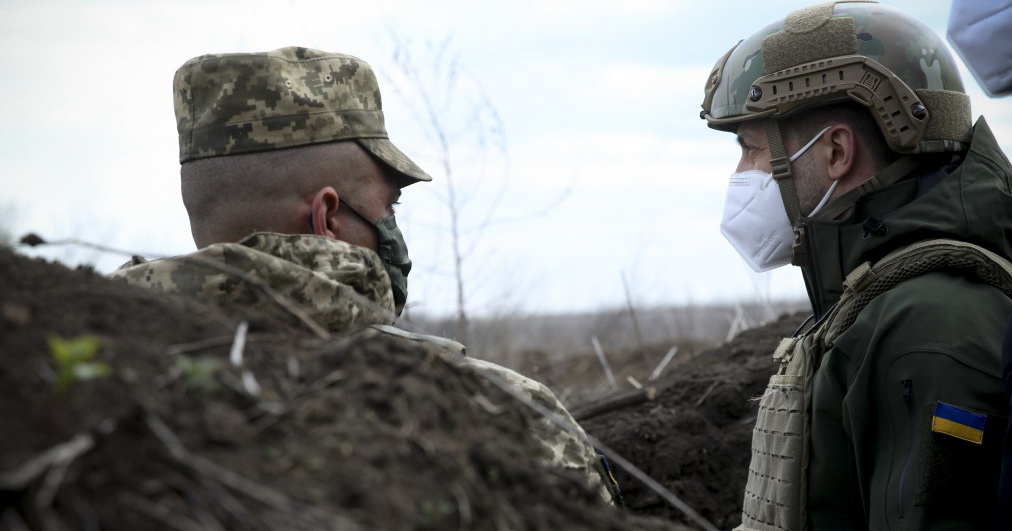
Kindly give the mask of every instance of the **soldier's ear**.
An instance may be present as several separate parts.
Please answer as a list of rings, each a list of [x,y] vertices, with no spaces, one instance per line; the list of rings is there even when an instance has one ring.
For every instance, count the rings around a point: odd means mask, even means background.
[[[857,147],[858,140],[854,129],[846,124],[836,124],[825,133],[826,141],[823,148],[827,154],[828,175],[831,179],[836,180],[847,176],[854,170],[858,159]]]
[[[320,189],[313,196],[310,207],[310,213],[309,217],[312,234],[327,237],[332,239],[336,239],[338,219],[337,221],[337,213],[339,206],[339,197],[334,188],[328,186]]]

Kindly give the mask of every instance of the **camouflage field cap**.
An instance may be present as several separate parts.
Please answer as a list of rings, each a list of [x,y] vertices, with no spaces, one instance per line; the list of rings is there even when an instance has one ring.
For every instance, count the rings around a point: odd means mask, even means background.
[[[209,54],[190,59],[176,71],[173,85],[181,163],[204,158],[257,152],[345,140],[354,140],[379,159],[413,181],[431,181],[430,177],[391,142],[385,128],[377,79],[370,66],[356,57],[299,47],[288,47],[261,53]]]
[[[872,1],[854,0],[821,4],[795,11],[740,42],[719,60],[707,80],[702,115],[711,128],[732,131],[744,120],[780,119],[814,107],[847,102],[858,103],[868,108],[892,150],[904,153],[959,151],[966,149],[972,130],[970,104],[953,58],[942,40],[927,26],[899,10]]]

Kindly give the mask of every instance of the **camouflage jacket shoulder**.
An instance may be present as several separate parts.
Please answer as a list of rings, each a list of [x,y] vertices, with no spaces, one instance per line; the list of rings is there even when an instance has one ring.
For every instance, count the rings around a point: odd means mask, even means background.
[[[465,347],[460,343],[444,338],[409,332],[392,326],[374,325],[371,327],[385,333],[435,346],[442,355],[452,363],[472,371],[483,378],[497,381],[507,386],[515,395],[540,406],[552,414],[555,419],[548,419],[536,411],[537,420],[532,426],[532,431],[541,448],[541,453],[536,457],[542,462],[558,468],[566,469],[579,475],[609,503],[613,501],[613,496],[606,486],[606,479],[596,452],[589,442],[585,432],[554,394],[547,386],[507,368],[488,361],[467,357]]]
[[[238,243],[220,243],[211,245],[191,254],[126,265],[108,276],[159,291],[200,295],[241,303],[285,320],[294,318],[271,297],[270,290],[299,305],[312,319],[331,332],[340,332],[355,324],[391,323],[394,318],[393,298],[389,279],[377,254],[369,249],[318,236],[254,233]]]

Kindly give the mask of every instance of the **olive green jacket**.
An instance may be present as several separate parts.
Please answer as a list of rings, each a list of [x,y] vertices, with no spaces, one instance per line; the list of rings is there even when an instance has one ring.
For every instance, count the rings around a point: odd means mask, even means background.
[[[814,377],[807,506],[810,529],[994,529],[1000,455],[1006,412],[1000,369],[1002,328],[1012,312],[1012,300],[990,285],[940,270],[912,278],[874,298],[824,355]],[[1012,258],[1012,170],[983,118],[975,125],[972,146],[963,160],[941,168],[919,169],[908,178],[861,198],[846,221],[809,220],[806,229],[810,264],[802,268],[817,317],[825,314],[841,295],[843,278],[864,261],[875,261],[901,246],[933,238],[948,238],[979,245],[1007,259]],[[981,444],[956,437],[946,425],[939,401],[983,422]]]

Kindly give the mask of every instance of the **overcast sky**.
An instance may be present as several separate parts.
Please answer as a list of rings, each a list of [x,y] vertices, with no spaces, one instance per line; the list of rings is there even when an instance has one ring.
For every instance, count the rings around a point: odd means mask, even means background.
[[[33,230],[48,239],[77,238],[141,253],[180,254],[194,250],[179,192],[177,143],[171,96],[172,72],[187,59],[204,53],[266,51],[291,44],[351,54],[369,61],[379,73],[391,139],[432,174],[435,180],[406,188],[398,216],[416,266],[410,277],[409,304],[426,313],[452,312],[455,302],[443,166],[436,146],[418,120],[419,102],[393,60],[398,41],[429,80],[444,80],[431,65],[450,66],[435,55],[441,43],[457,68],[455,90],[430,89],[454,145],[451,160],[457,191],[463,195],[462,218],[468,307],[473,313],[589,311],[624,303],[623,277],[637,306],[805,297],[799,270],[789,267],[765,274],[751,274],[718,230],[727,179],[738,157],[732,136],[709,130],[698,117],[704,80],[715,60],[735,43],[769,22],[811,2],[788,0],[697,2],[665,0],[361,1],[0,0],[0,111],[6,122],[1,129],[0,223],[17,235]],[[963,70],[976,115],[985,114],[1007,153],[1012,152],[1012,99],[989,100]],[[944,35],[950,0],[896,0],[884,2],[908,11]],[[31,252],[70,263],[90,262],[107,273],[125,258],[71,247]],[[498,116],[480,115],[484,131],[501,123],[504,143],[491,131],[483,148],[465,119],[483,97]]]

